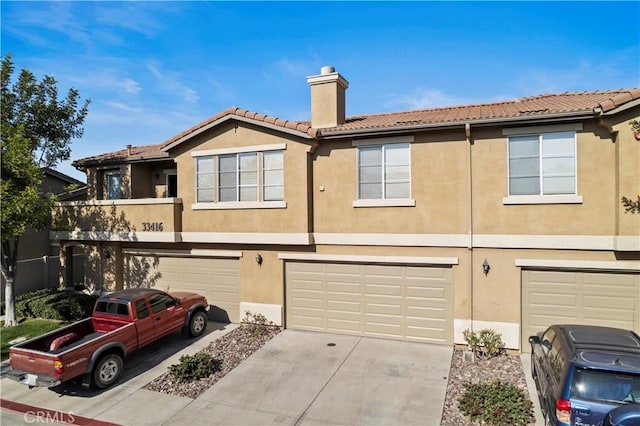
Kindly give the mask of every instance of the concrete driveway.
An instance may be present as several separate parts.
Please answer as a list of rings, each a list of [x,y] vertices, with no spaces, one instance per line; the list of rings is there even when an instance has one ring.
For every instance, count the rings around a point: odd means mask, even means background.
[[[452,347],[320,333],[285,330],[201,396],[170,419],[166,424],[226,424],[249,425],[260,424],[311,425],[342,424],[419,425],[435,425],[440,423],[452,353]]]
[[[137,371],[131,363],[123,382],[105,391],[85,391],[71,385],[63,392],[43,388],[31,390],[6,378],[2,378],[2,398],[8,400],[84,417],[83,424],[156,425],[350,425],[369,424],[392,425],[435,425],[440,423],[452,353],[452,347],[348,336],[285,330],[203,394],[195,400],[152,392],[143,388],[149,382],[166,371],[166,367],[184,353],[191,353],[236,327],[232,326],[226,329],[216,329],[201,340],[181,351],[172,350],[167,358],[158,363],[161,353],[154,354],[156,366]],[[3,409],[2,424],[14,424],[15,418]],[[146,364],[154,361],[145,359],[141,350],[139,362]]]

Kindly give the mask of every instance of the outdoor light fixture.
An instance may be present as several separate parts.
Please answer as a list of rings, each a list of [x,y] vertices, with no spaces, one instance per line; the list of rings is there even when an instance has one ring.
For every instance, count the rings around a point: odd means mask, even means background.
[[[255,258],[256,263],[257,263],[260,267],[263,262],[263,260],[262,256],[258,253]]]
[[[491,268],[489,263],[485,257],[484,263],[483,261],[482,265],[483,271],[486,276],[489,272]]]

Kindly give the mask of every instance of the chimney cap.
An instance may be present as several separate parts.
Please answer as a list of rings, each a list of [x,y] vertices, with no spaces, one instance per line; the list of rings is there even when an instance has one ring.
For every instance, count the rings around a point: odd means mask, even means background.
[[[321,68],[321,75],[327,75],[335,72],[335,67],[331,66],[324,66],[322,67]]]

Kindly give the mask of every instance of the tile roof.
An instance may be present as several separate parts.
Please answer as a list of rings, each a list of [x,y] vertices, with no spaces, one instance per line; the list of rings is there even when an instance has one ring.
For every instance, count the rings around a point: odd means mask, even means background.
[[[113,163],[170,158],[164,149],[190,135],[195,134],[220,120],[236,117],[259,122],[308,135],[311,138],[320,138],[334,134],[383,129],[389,130],[434,125],[444,126],[484,120],[497,122],[513,119],[542,118],[559,114],[592,114],[597,109],[607,112],[633,100],[640,99],[640,88],[600,91],[547,94],[497,102],[388,113],[348,116],[344,124],[332,128],[316,129],[311,127],[310,122],[302,122],[290,121],[234,107],[228,108],[159,144],[131,147],[131,153],[126,149],[77,160],[73,165],[82,166],[99,163]]]
[[[491,103],[477,104],[400,112],[364,115],[347,117],[344,124],[334,127],[321,130],[321,135],[328,135],[332,133],[340,133],[359,130],[410,127],[424,125],[443,124],[441,125],[478,121],[498,121],[511,119],[541,117],[548,115],[579,113],[593,113],[595,108],[600,108],[604,113],[628,102],[640,98],[640,89],[619,90],[551,94],[541,95]]]
[[[311,127],[309,123],[303,122],[298,122],[290,121],[250,111],[236,107],[230,107],[219,113],[174,136],[161,144],[163,149],[164,148],[189,135],[195,133],[199,130],[208,126],[211,124],[228,116],[233,116],[262,122],[286,129],[297,131],[307,135],[312,138],[315,138],[317,130]]]
[[[131,147],[129,153],[129,148],[97,155],[76,160],[72,164],[77,167],[80,166],[85,166],[93,164],[116,163],[129,162],[159,159],[166,159],[170,158],[168,153],[161,151],[162,144],[157,144],[153,145],[148,145]]]

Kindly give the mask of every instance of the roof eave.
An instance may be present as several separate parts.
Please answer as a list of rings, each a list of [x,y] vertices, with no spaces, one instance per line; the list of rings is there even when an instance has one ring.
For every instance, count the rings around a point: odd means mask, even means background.
[[[197,129],[190,133],[179,138],[160,150],[164,152],[167,152],[188,140],[230,120],[237,121],[241,121],[250,124],[289,134],[306,139],[312,139],[312,137],[307,133],[263,121],[237,115],[230,114],[213,121]]]
[[[413,131],[449,129],[463,127],[467,124],[483,127],[492,126],[499,124],[511,125],[544,123],[550,121],[572,121],[577,120],[590,119],[594,117],[594,110],[584,110],[578,111],[549,114],[541,116],[507,117],[480,119],[462,120],[450,122],[440,122],[382,128],[353,129],[333,131],[326,133],[319,130],[318,138],[322,140],[335,139],[351,136],[378,136],[399,133],[405,133]]]
[[[626,103],[622,105],[605,112],[603,112],[603,115],[607,116],[614,115],[627,110],[635,107],[640,106],[640,98],[639,98],[632,101]]]

